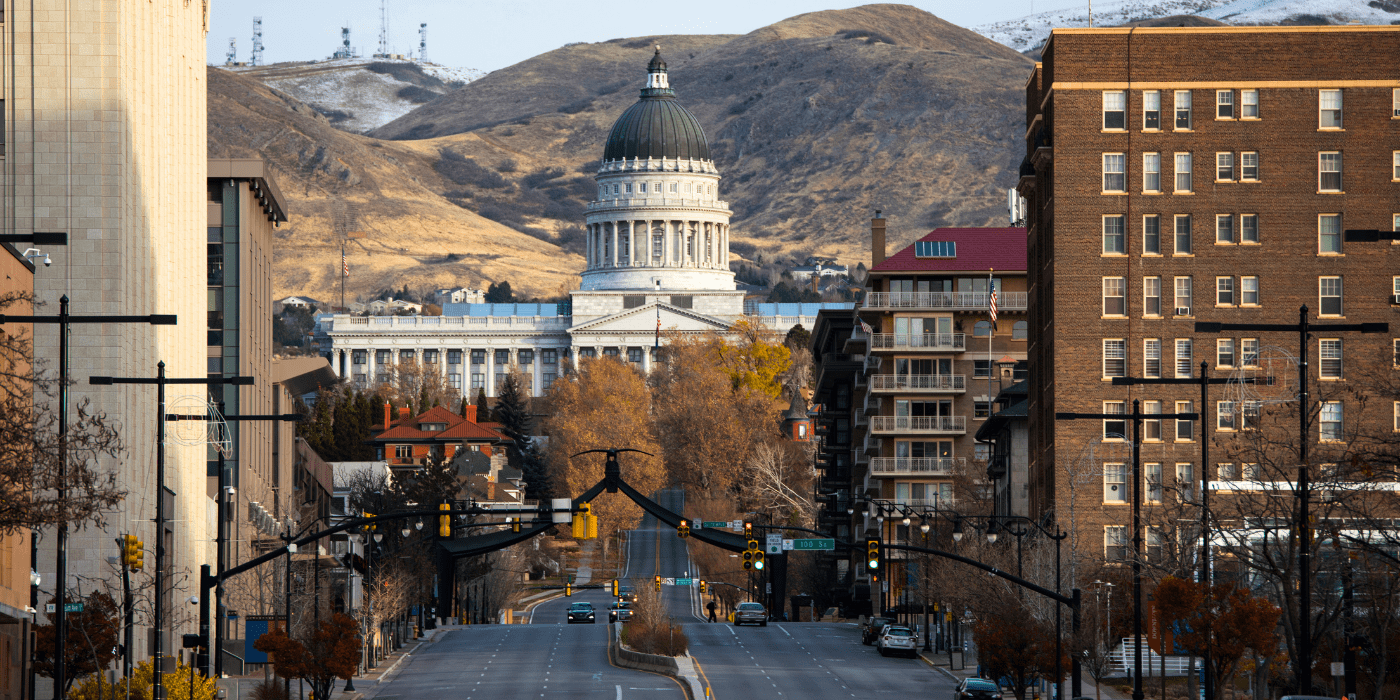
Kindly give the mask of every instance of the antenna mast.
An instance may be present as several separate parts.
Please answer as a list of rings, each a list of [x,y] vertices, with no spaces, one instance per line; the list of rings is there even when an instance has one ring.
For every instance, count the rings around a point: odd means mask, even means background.
[[[233,65],[237,63],[236,37],[229,37],[228,51],[226,57],[226,65]]]
[[[420,28],[419,32],[420,36],[419,55],[419,62],[427,62],[426,51],[427,29],[427,23],[420,23]]]
[[[355,49],[351,46],[350,31],[350,27],[341,27],[342,44],[332,55],[332,59],[343,59],[356,57]]]
[[[262,65],[262,54],[263,50],[262,35],[262,16],[253,17],[254,24],[252,42],[252,51],[250,65],[255,66]]]
[[[387,8],[387,0],[381,0],[381,28],[379,38],[378,57],[386,57],[389,51]]]

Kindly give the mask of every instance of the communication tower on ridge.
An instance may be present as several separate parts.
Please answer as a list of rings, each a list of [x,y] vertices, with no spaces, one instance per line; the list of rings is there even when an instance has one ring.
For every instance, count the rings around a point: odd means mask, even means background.
[[[375,57],[387,57],[389,53],[389,27],[387,15],[387,0],[381,0],[381,27],[379,37],[378,51]]]
[[[237,62],[236,37],[230,37],[229,39],[228,50],[226,56],[226,65],[235,65]]]
[[[258,16],[253,18],[254,26],[252,40],[252,51],[249,65],[254,66],[262,65],[262,54],[263,50],[262,35],[262,17]]]
[[[341,27],[341,44],[333,54],[331,59],[338,59],[355,58],[357,54],[356,50],[351,46],[350,31],[350,27]]]
[[[420,23],[420,27],[419,32],[420,36],[419,55],[419,62],[427,62],[426,51],[427,29],[426,23]]]

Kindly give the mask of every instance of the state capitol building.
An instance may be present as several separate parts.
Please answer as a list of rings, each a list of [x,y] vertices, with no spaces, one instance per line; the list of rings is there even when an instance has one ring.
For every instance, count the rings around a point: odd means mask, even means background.
[[[613,356],[649,373],[658,330],[685,333],[724,332],[745,314],[782,334],[799,324],[811,329],[821,308],[852,308],[851,304],[753,304],[747,309],[729,268],[730,208],[718,197],[720,177],[703,130],[694,116],[676,101],[659,48],[648,66],[647,81],[639,100],[622,114],[611,129],[597,175],[598,195],[587,207],[586,266],[579,289],[570,293],[571,304],[445,304],[441,316],[357,316],[338,314],[322,321],[334,370],[361,389],[389,381],[394,364],[413,361],[441,369],[450,387],[473,397],[480,388],[493,397],[512,365],[518,365],[531,380],[531,394],[543,393],[572,358]]]

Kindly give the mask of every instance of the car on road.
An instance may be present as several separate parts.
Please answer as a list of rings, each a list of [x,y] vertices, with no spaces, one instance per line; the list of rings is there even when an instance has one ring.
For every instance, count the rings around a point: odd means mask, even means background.
[[[1002,700],[1003,696],[1002,691],[995,681],[981,678],[967,678],[960,682],[955,690],[954,700]]]
[[[609,607],[609,622],[613,622],[618,621],[627,622],[631,620],[633,612],[631,603],[627,602],[614,602]]]
[[[567,621],[570,625],[576,622],[583,623],[596,623],[595,614],[592,604],[587,602],[575,602],[570,605],[567,614]]]
[[[766,627],[767,623],[767,614],[765,608],[761,603],[753,602],[739,603],[735,610],[734,617],[734,625],[739,626],[745,624],[755,624]]]
[[[623,584],[619,586],[619,599],[621,602],[636,603],[636,593],[634,588],[630,585]]]
[[[883,627],[893,622],[890,618],[880,617],[872,617],[861,627],[862,643],[866,645],[871,645],[876,641]]]
[[[912,630],[908,627],[889,625],[885,625],[876,643],[877,649],[882,656],[887,656],[891,654],[903,654],[913,658],[917,656],[917,640]]]

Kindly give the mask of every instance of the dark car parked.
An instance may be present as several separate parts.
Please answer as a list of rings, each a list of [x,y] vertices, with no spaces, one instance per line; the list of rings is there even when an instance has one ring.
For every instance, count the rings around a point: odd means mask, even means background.
[[[596,623],[594,608],[591,603],[583,602],[575,602],[570,605],[567,614],[567,621],[570,625],[576,622],[583,623]]]
[[[870,645],[875,642],[883,628],[892,622],[891,618],[879,617],[871,617],[861,628],[861,640],[863,644]]]
[[[960,682],[955,690],[954,700],[1002,700],[1003,695],[1000,688],[996,682],[987,679],[977,678],[967,678]]]

